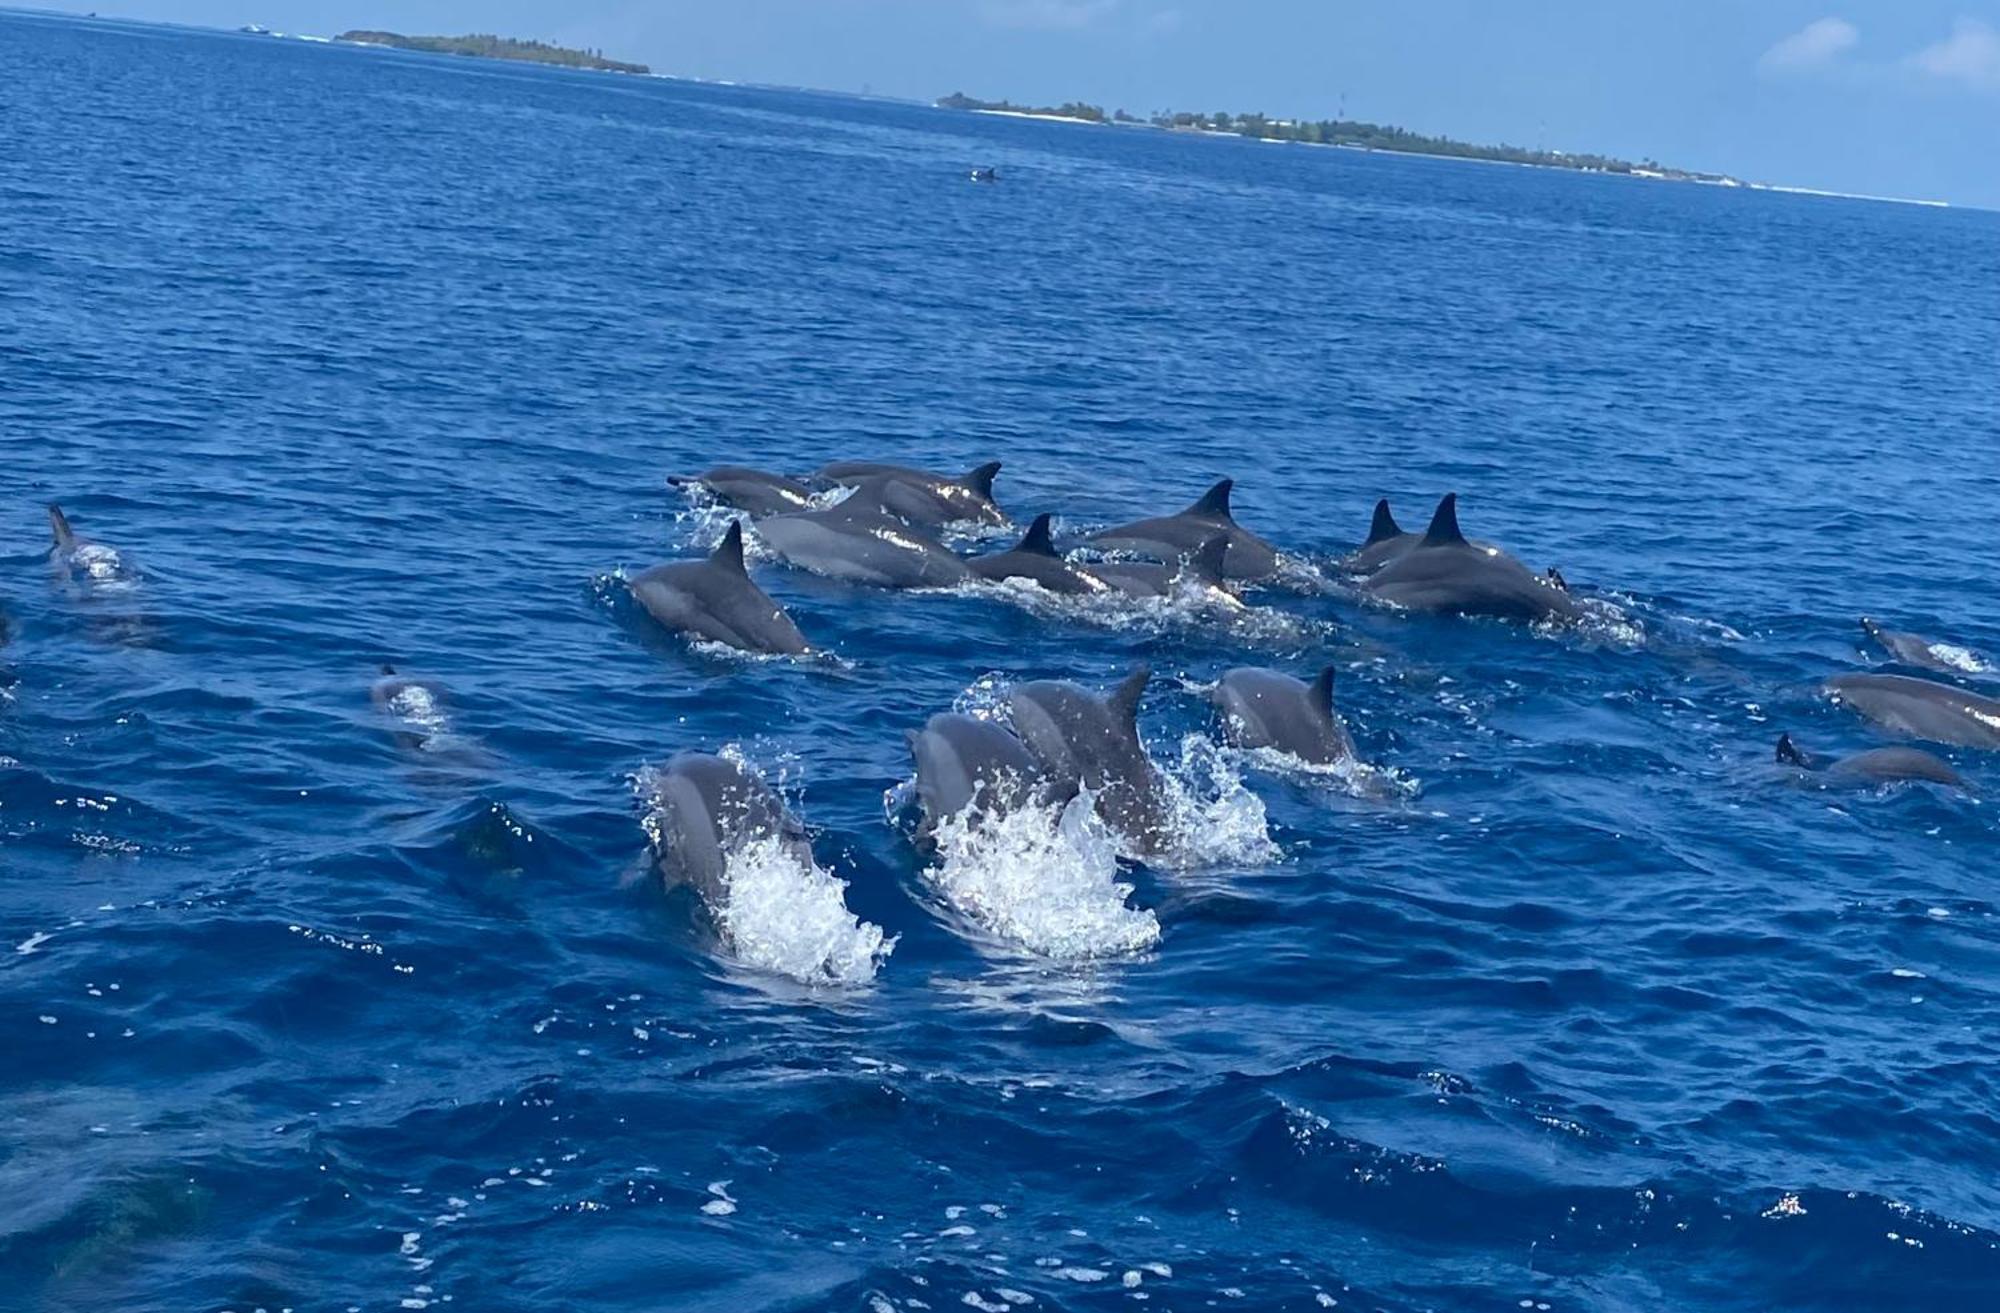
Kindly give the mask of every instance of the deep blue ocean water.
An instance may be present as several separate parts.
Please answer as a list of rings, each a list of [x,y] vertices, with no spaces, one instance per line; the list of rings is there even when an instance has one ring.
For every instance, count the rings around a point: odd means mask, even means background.
[[[1857,646],[1860,613],[2000,654],[1992,512],[2000,485],[2000,217],[994,118],[817,95],[596,76],[224,35],[0,14],[0,778],[0,1307],[26,1309],[1935,1309],[2000,1303],[2000,758],[1949,753],[1986,796],[1804,785],[1769,760],[1780,729],[1827,753],[1883,742],[1815,685],[1875,659]],[[1059,512],[1071,532],[1177,507],[1230,474],[1241,519],[1310,563],[1353,544],[1382,494],[1414,521],[1455,488],[1467,529],[1562,571],[1620,618],[1572,634],[1391,614],[1335,589],[1265,590],[1250,621],[1023,606],[989,594],[884,594],[758,563],[755,574],[837,660],[749,662],[691,651],[631,607],[618,577],[713,539],[669,477],[729,460],[799,471],[836,457],[890,457],[953,470],[998,457],[1003,506]],[[1030,854],[1005,867],[1013,921],[1067,952],[1152,917],[1150,945],[1079,960],[1035,951],[960,914],[884,803],[911,771],[901,731],[1020,678],[1111,682],[1142,659],[1158,672],[1141,724],[1194,796],[1187,862],[1124,872],[1130,903],[1082,900]],[[678,750],[733,745],[784,787],[852,913],[894,947],[834,984],[763,970],[646,870],[642,772]],[[1197,685],[1240,662],[1341,667],[1340,702],[1387,788],[1363,789],[1217,753]],[[368,697],[384,659],[449,690],[423,741]],[[50,568],[43,503],[119,554],[102,578]]]

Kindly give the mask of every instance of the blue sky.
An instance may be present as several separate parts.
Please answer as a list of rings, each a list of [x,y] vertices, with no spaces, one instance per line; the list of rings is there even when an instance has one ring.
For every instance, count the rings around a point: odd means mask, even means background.
[[[131,17],[232,26],[253,21],[313,33],[372,25],[404,31],[492,31],[599,47],[669,72],[931,99],[952,90],[1037,103],[1077,98],[1129,109],[1261,110],[1278,117],[1348,115],[1476,140],[1643,156],[1775,182],[2000,207],[2000,0],[1396,0],[1238,0],[604,0],[89,0],[63,6]]]

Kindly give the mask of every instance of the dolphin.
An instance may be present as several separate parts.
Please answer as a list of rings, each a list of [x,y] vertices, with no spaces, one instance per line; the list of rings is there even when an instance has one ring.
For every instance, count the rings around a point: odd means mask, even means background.
[[[117,551],[76,534],[64,513],[58,505],[51,503],[46,507],[52,533],[51,559],[62,569],[97,582],[117,580],[126,574],[127,566]]]
[[[1575,620],[1581,612],[1566,592],[1498,548],[1473,544],[1460,533],[1456,515],[1456,494],[1445,495],[1422,539],[1367,578],[1360,586],[1375,596],[1413,610],[1538,621],[1552,619]]]
[[[721,544],[706,560],[669,562],[651,568],[633,577],[628,585],[635,599],[660,623],[673,630],[753,652],[803,654],[809,645],[785,611],[748,577],[743,554],[741,521],[732,524]]]
[[[1871,618],[1862,617],[1859,623],[1864,634],[1885,650],[1897,661],[1904,664],[1941,672],[1964,673],[1964,668],[1952,663],[1939,654],[1939,646],[1916,634],[1885,630]]]
[[[758,536],[788,563],[829,577],[890,588],[947,587],[972,577],[965,563],[929,533],[886,508],[879,495],[889,490],[889,482],[877,479],[864,484],[843,501],[825,509],[772,516],[758,523]]]
[[[701,487],[719,501],[754,516],[759,516],[811,509],[813,493],[806,485],[788,477],[742,466],[717,466],[697,476],[671,476],[669,482],[678,487]]]
[[[1781,735],[1775,750],[1776,761],[1808,771],[1824,771],[1828,776],[1850,780],[1885,783],[1905,781],[1926,781],[1964,790],[1966,783],[1948,763],[1928,751],[1907,747],[1889,747],[1874,749],[1828,763],[1813,758],[1797,747],[1788,733]]]
[[[1351,573],[1364,575],[1373,573],[1421,543],[1424,534],[1404,530],[1397,522],[1387,499],[1381,499],[1376,503],[1368,537],[1361,546],[1342,560],[1341,565]],[[1473,546],[1484,549],[1492,545],[1478,540],[1471,540]],[[1554,583],[1560,576],[1552,568],[1548,575]]]
[[[1164,830],[1168,808],[1163,781],[1140,740],[1135,715],[1151,673],[1147,667],[1140,666],[1108,695],[1101,697],[1071,681],[1039,681],[1016,686],[1010,696],[1010,708],[1016,732],[1060,792],[1073,792],[1081,786],[1094,792],[1098,813],[1142,852],[1157,851],[1166,841]]]
[[[1133,552],[1164,561],[1175,561],[1195,551],[1210,537],[1221,531],[1229,540],[1225,561],[1225,577],[1242,580],[1264,579],[1277,572],[1278,552],[1270,543],[1234,522],[1229,503],[1234,481],[1224,478],[1184,511],[1175,515],[1142,520],[1103,530],[1087,539],[1094,545],[1108,550]]]
[[[2000,749],[2000,702],[1942,682],[1900,675],[1848,674],[1827,679],[1824,688],[1835,700],[1881,726],[1920,739],[1973,748]]]
[[[962,521],[1004,526],[1009,520],[992,498],[993,481],[1002,464],[997,461],[983,463],[959,478],[905,466],[877,462],[845,461],[824,465],[814,477],[836,485],[853,486],[876,480],[886,483],[881,495],[887,509],[916,523],[936,527]]]
[[[1340,562],[1344,568],[1355,574],[1370,574],[1415,547],[1422,539],[1423,535],[1403,530],[1394,517],[1389,501],[1385,498],[1376,503],[1369,533],[1363,545]]]
[[[1075,595],[1110,592],[1112,585],[1065,559],[1055,548],[1050,531],[1051,516],[1046,513],[1037,516],[1016,547],[1000,552],[971,558],[966,562],[973,573],[987,580],[997,581],[1013,578],[1025,578],[1054,593]]]
[[[805,865],[812,859],[804,828],[765,781],[731,760],[705,753],[682,752],[653,774],[648,823],[655,863],[667,885],[690,884],[713,912],[722,907],[728,892],[727,870],[730,859],[752,842],[775,838],[784,850]]]
[[[1088,573],[1122,594],[1133,597],[1165,597],[1173,594],[1177,582],[1186,579],[1218,601],[1240,608],[1242,602],[1227,589],[1225,581],[1225,559],[1230,543],[1227,532],[1216,532],[1206,542],[1176,564],[1118,561],[1094,562],[1087,567]]]
[[[997,723],[957,713],[942,713],[932,716],[921,731],[906,731],[906,739],[917,768],[916,787],[923,818],[919,835],[930,836],[943,821],[977,803],[982,819],[995,819],[1022,806],[1057,796],[1032,754],[1016,735]]]
[[[1327,665],[1310,685],[1275,670],[1248,667],[1232,669],[1222,676],[1209,698],[1221,713],[1225,736],[1235,747],[1276,749],[1309,764],[1328,765],[1354,758],[1354,744],[1332,701],[1336,668]]]

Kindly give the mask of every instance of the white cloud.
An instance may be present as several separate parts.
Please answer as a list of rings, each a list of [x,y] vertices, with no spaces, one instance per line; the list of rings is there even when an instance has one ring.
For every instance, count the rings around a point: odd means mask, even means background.
[[[1949,37],[1908,57],[1906,63],[1920,73],[1942,80],[1957,81],[1976,87],[2000,89],[2000,31],[1977,19],[1959,18]]]
[[[1855,25],[1842,18],[1826,17],[1815,21],[1772,45],[1759,59],[1760,66],[1768,70],[1796,70],[1824,66],[1858,44],[1859,32]]]
[[[985,0],[980,10],[988,22],[998,26],[1014,28],[1063,30],[1085,27],[1118,7],[1119,0]]]

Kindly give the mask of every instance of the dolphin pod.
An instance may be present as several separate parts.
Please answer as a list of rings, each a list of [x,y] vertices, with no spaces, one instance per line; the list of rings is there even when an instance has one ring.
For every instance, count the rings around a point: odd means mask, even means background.
[[[1011,547],[962,558],[933,534],[938,525],[1005,523],[992,491],[997,461],[957,478],[903,466],[843,461],[823,467],[818,480],[850,490],[831,505],[810,483],[737,465],[676,481],[744,512],[707,556],[668,562],[631,575],[626,585],[638,606],[669,630],[755,652],[798,656],[813,650],[788,613],[749,576],[743,547],[747,522],[783,560],[828,576],[890,587],[933,587],[973,579],[1028,581],[1055,594],[1161,596],[1185,582],[1233,598],[1232,586],[1270,579],[1282,565],[1278,548],[1234,520],[1226,478],[1182,512],[1105,529],[1084,539],[1090,548],[1153,558],[1139,561],[1064,555],[1043,512]],[[1151,673],[1143,664],[1108,691],[1057,678],[1018,683],[1005,700],[1008,724],[947,711],[907,734],[924,839],[957,815],[976,825],[1024,807],[1064,803],[1086,791],[1098,813],[1142,859],[1165,851],[1174,838],[1175,787],[1149,755],[1137,722]],[[1366,542],[1341,560],[1360,596],[1412,611],[1532,621],[1575,621],[1582,611],[1557,572],[1538,573],[1498,546],[1469,540],[1459,528],[1456,494],[1445,495],[1422,534],[1403,529],[1386,501],[1377,504]],[[728,862],[748,845],[768,838],[802,861],[811,860],[803,827],[760,776],[725,758],[688,751],[650,775],[655,864],[670,883],[690,883],[712,909],[727,895]],[[1334,702],[1335,671],[1327,666],[1310,679],[1258,666],[1226,669],[1207,694],[1222,738],[1234,747],[1273,750],[1308,765],[1332,765],[1356,759],[1355,741]],[[1818,687],[1832,701],[1887,733],[1954,747],[2000,752],[2000,700],[1942,680],[1898,673],[1854,672],[1827,677]],[[1970,790],[1954,764],[1922,748],[1897,744],[1822,760],[1785,735],[1775,745],[1777,763],[1834,780],[1879,784],[1914,782]],[[443,706],[444,687],[384,665],[369,689],[375,707],[418,730]],[[119,554],[80,535],[59,506],[49,505],[50,559],[70,575],[114,579],[126,571]],[[1897,664],[1943,674],[1972,669],[1941,656],[1960,650],[1862,619],[1863,634]]]

